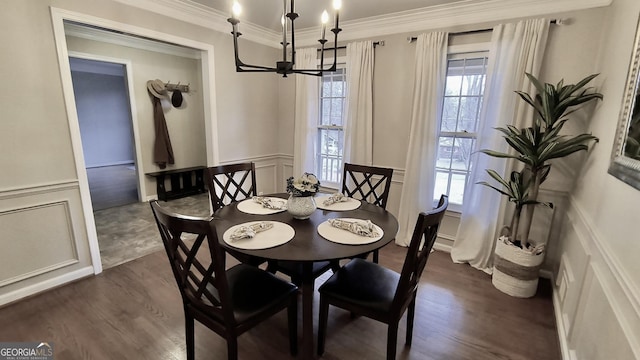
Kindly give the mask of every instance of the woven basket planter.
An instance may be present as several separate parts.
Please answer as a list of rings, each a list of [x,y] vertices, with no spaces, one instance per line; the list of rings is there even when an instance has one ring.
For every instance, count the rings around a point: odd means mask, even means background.
[[[503,240],[499,239],[496,246],[494,257],[494,268],[492,278],[492,284],[499,290],[511,296],[522,298],[527,298],[535,295],[537,288],[539,276],[539,270],[544,259],[544,252],[536,254],[524,250],[516,246],[507,244]]]

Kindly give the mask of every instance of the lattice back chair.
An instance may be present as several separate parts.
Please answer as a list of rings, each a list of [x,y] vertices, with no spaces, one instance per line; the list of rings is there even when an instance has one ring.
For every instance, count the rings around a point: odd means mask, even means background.
[[[387,360],[395,360],[397,339],[398,323],[406,310],[407,314],[406,346],[411,346],[417,292],[421,276],[425,268],[430,253],[437,236],[438,229],[448,205],[448,197],[442,194],[437,208],[425,213],[420,213],[417,220],[401,273],[395,272],[380,265],[356,258],[344,266],[319,288],[320,298],[320,308],[318,334],[318,355],[322,355],[324,351],[329,305],[333,305],[363,316],[388,324]]]
[[[185,316],[185,324],[187,359],[194,360],[194,320],[198,321],[227,340],[228,359],[237,359],[238,346],[237,339],[239,335],[275,314],[286,308],[288,312],[290,351],[294,356],[297,352],[297,287],[263,270],[244,264],[239,264],[225,271],[225,252],[218,242],[214,221],[210,218],[203,218],[179,215],[163,209],[156,201],[151,201],[151,206],[174,276],[181,294]]]
[[[342,193],[350,197],[366,201],[385,209],[387,204],[393,172],[393,168],[386,168],[367,166],[345,163],[343,173]],[[378,263],[379,256],[378,249],[373,252],[373,262]],[[369,254],[363,254],[364,258]]]
[[[212,210],[214,213],[221,208],[232,203],[247,199],[257,195],[255,169],[255,164],[252,162],[247,162],[210,167],[204,170],[206,184],[209,192]],[[258,257],[242,254],[236,251],[227,251],[234,257],[242,262],[257,266],[265,262],[266,260]]]
[[[240,201],[257,195],[255,171],[255,164],[251,162],[208,167],[205,171],[205,177],[209,192],[213,210],[214,212],[230,203]]]

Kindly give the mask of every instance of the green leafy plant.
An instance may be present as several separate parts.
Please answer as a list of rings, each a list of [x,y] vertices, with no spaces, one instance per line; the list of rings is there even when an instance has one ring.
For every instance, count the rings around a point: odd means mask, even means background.
[[[546,202],[539,202],[535,200],[531,200],[529,196],[529,190],[531,183],[531,178],[527,173],[526,169],[519,171],[512,171],[509,180],[504,179],[495,170],[487,169],[487,173],[503,187],[499,188],[485,181],[477,182],[479,184],[492,188],[508,198],[509,202],[513,203],[515,208],[508,228],[509,232],[514,234],[518,233],[518,229],[522,211],[525,205],[533,205],[542,204],[553,209],[553,204]]]
[[[520,129],[514,126],[500,127],[495,129],[502,132],[506,142],[515,151],[507,153],[484,149],[481,152],[493,157],[514,159],[523,164],[525,168],[514,178],[513,172],[509,182],[504,180],[494,170],[487,170],[490,176],[503,186],[504,190],[498,188],[487,183],[481,183],[498,191],[516,204],[516,209],[510,229],[510,240],[515,243],[521,229],[520,247],[525,248],[529,246],[529,235],[535,206],[539,204],[553,205],[537,201],[540,185],[546,180],[551,168],[550,160],[565,157],[576,152],[588,150],[588,143],[599,140],[590,134],[582,134],[570,136],[560,134],[570,114],[577,110],[578,106],[597,99],[602,99],[603,95],[584,87],[599,74],[590,75],[575,84],[565,85],[563,80],[556,84],[542,83],[528,72],[526,75],[535,87],[538,93],[534,97],[524,92],[516,91],[520,98],[534,108],[535,116],[532,126]],[[520,211],[525,208],[525,215],[522,219],[523,223],[520,228]],[[516,186],[519,193],[512,193],[511,186]]]

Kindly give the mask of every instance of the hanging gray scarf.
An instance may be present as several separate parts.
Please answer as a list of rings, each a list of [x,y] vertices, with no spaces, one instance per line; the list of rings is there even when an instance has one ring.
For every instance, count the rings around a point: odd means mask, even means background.
[[[160,99],[153,97],[154,119],[156,137],[154,145],[153,160],[161,169],[165,168],[167,164],[174,164],[174,157],[172,147],[166,122]]]

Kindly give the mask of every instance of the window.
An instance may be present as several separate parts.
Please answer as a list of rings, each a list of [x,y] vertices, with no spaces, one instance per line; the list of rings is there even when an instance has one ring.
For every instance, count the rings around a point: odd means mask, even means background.
[[[448,194],[451,210],[459,210],[463,202],[464,192],[472,165],[470,161],[470,156],[475,144],[485,85],[487,58],[486,53],[466,53],[450,55],[448,60],[445,92],[443,96],[443,110],[440,124],[439,141],[437,153],[436,174],[436,182],[434,194],[435,201],[443,194]]]
[[[321,78],[319,95],[320,97],[319,121],[317,134],[318,138],[318,149],[316,150],[317,162],[317,170],[316,175],[323,184],[332,187],[338,187],[341,182],[342,175],[341,168],[343,160],[343,145],[344,140],[343,123],[343,115],[345,110],[346,92],[346,73],[344,68],[344,64],[338,64],[341,66],[334,73],[324,73]]]

